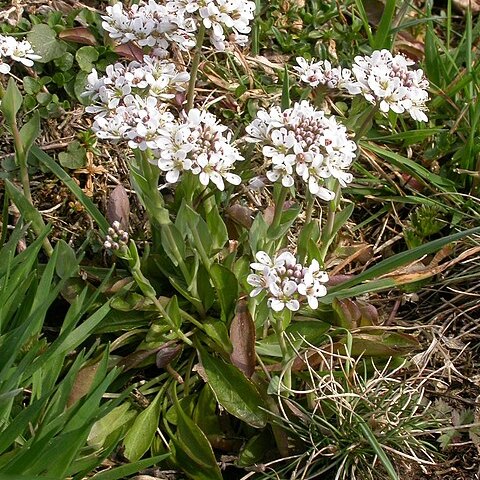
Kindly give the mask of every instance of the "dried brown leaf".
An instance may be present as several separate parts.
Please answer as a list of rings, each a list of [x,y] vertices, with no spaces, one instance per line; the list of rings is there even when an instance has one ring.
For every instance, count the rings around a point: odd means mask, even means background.
[[[80,399],[89,393],[90,389],[91,388],[97,371],[100,363],[96,363],[91,365],[86,366],[79,371],[76,377],[74,384],[67,401],[67,406],[69,407],[76,403]]]
[[[248,310],[247,301],[244,297],[238,301],[236,314],[232,321],[230,329],[230,339],[233,346],[233,350],[230,356],[232,363],[244,373],[248,378],[253,375],[255,368],[255,326],[252,318]]]
[[[250,229],[253,222],[252,217],[253,213],[251,209],[245,206],[239,204],[235,204],[230,206],[226,209],[226,214],[235,222],[248,229]]]
[[[136,60],[140,62],[143,61],[143,50],[135,44],[131,43],[126,43],[114,47],[114,52],[128,60]]]
[[[124,230],[128,230],[129,223],[130,205],[128,195],[125,189],[122,185],[117,185],[111,194],[107,204],[107,211],[106,215],[107,221],[111,224],[115,221],[120,222],[120,228]]]
[[[77,43],[85,45],[95,46],[97,43],[96,39],[94,35],[88,28],[84,27],[76,27],[68,29],[61,31],[58,35],[60,39]]]
[[[158,368],[165,368],[178,354],[182,349],[182,345],[170,345],[166,344],[159,349],[156,356],[156,364]]]

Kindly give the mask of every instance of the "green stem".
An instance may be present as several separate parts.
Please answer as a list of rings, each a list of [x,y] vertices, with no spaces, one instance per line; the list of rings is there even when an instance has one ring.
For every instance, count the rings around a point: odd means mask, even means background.
[[[307,225],[311,222],[312,218],[312,215],[314,207],[315,199],[314,195],[312,195],[310,191],[307,191],[307,196],[306,198],[307,202],[305,220],[305,225]]]
[[[200,257],[205,268],[206,268],[207,272],[210,272],[211,263],[207,253],[204,248],[200,237],[197,229],[191,229],[194,238],[195,244],[195,248],[199,254]]]
[[[188,89],[187,94],[187,101],[186,112],[193,108],[194,102],[196,81],[198,72],[198,69],[201,57],[201,50],[203,45],[205,34],[205,27],[202,22],[200,24],[197,36],[197,41],[195,49],[195,52],[190,71],[190,77]]]
[[[279,344],[282,354],[282,365],[284,368],[284,383],[288,390],[292,389],[291,388],[291,369],[290,354],[287,345],[285,341],[285,333],[283,327],[283,322],[282,315],[279,314],[274,316],[276,321],[275,328]]]
[[[148,196],[148,200],[151,208],[147,208],[147,214],[153,217],[152,233],[154,242],[154,247],[160,245],[161,241],[158,233],[161,229],[165,235],[186,282],[190,284],[192,279],[191,275],[186,265],[183,257],[178,249],[171,227],[171,223],[168,212],[165,208],[162,196],[158,189],[158,179],[160,174],[159,169],[150,163],[147,156],[149,152],[145,151],[138,156],[140,169],[143,176],[146,179],[148,191],[142,192],[143,196]]]
[[[18,164],[20,168],[20,176],[24,195],[26,197],[30,204],[32,204],[32,199],[29,180],[28,171],[25,152],[16,121],[12,126],[12,131],[14,140],[15,150],[15,154]]]
[[[138,264],[134,261],[130,261],[130,265],[133,277],[145,296],[152,301],[159,312],[166,321],[171,329],[173,331],[177,334],[179,338],[189,345],[193,345],[191,341],[180,329],[171,318],[157,297],[154,290],[149,281],[143,274],[140,269]]]
[[[23,193],[29,203],[33,206],[33,201],[32,199],[28,172],[26,151],[25,151],[16,120],[16,118],[11,126],[13,135],[15,152],[15,156],[20,169],[20,177]],[[53,248],[48,238],[44,238],[43,245],[44,250],[49,258],[53,253]],[[41,232],[36,231],[35,234],[40,234]],[[35,227],[33,227],[34,231]]]
[[[322,255],[322,262],[325,260],[328,249],[331,242],[331,238],[335,221],[336,213],[340,197],[341,187],[339,182],[335,179],[334,193],[334,197],[329,203],[328,210],[327,219],[322,235],[322,247],[321,251]]]
[[[280,224],[284,206],[288,193],[289,189],[282,185],[281,189],[276,199],[274,217],[271,226],[272,230],[277,228]]]
[[[178,249],[177,245],[172,232],[171,225],[172,224],[162,225],[163,231],[165,234],[170,247],[177,262],[184,278],[187,283],[187,285],[191,285],[192,278],[191,274],[185,262],[183,257]]]

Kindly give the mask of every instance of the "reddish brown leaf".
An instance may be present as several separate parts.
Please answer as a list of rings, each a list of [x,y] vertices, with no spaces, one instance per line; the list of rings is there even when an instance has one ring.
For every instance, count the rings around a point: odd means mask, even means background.
[[[147,359],[153,355],[157,353],[158,349],[153,349],[151,350],[139,350],[132,353],[123,358],[118,364],[119,367],[124,367],[124,372],[134,368],[138,368]]]
[[[252,210],[245,206],[238,204],[234,204],[226,209],[226,213],[234,222],[239,224],[248,229],[250,228],[253,222],[252,218],[252,214],[253,214]]]
[[[107,204],[107,211],[106,215],[107,221],[111,224],[115,221],[120,222],[120,228],[124,230],[128,230],[129,222],[130,207],[128,195],[125,189],[122,185],[117,185],[111,194]]]
[[[128,60],[136,60],[140,62],[143,61],[143,50],[135,44],[131,43],[125,43],[114,47],[114,52]]]
[[[59,33],[59,38],[63,40],[69,41],[85,45],[95,46],[97,43],[96,39],[94,35],[88,28],[84,27],[75,27],[68,29],[64,30]]]
[[[327,284],[327,287],[332,287],[338,285],[339,285],[354,278],[354,275],[342,274],[344,275],[341,274],[337,275],[333,275],[329,277],[329,280]]]
[[[350,329],[357,327],[359,323],[361,317],[361,313],[360,309],[355,301],[348,299],[343,299],[341,300],[335,299],[332,304],[333,309],[336,314],[336,318],[338,325],[345,328]]]
[[[86,366],[81,369],[78,373],[75,380],[74,384],[67,401],[67,406],[69,407],[76,403],[80,399],[89,393],[90,389],[91,388],[97,371],[100,363],[94,363],[96,364]]]
[[[230,339],[233,346],[233,350],[230,356],[232,363],[237,367],[249,378],[253,375],[255,368],[255,326],[252,318],[248,310],[247,301],[244,297],[238,301],[236,314],[232,321],[230,328]]]
[[[373,326],[379,324],[379,317],[377,309],[372,305],[366,302],[362,302],[357,300],[356,303],[359,308],[361,313],[361,317],[359,321],[359,326]]]
[[[158,368],[165,368],[178,354],[182,349],[182,345],[170,345],[166,344],[159,349],[156,356],[156,364]]]

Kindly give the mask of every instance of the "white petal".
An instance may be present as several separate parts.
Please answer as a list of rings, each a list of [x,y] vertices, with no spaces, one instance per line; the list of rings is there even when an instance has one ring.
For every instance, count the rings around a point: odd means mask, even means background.
[[[270,299],[269,301],[269,305],[274,311],[279,312],[283,310],[285,306],[285,304],[281,301],[277,299]]]
[[[289,300],[286,305],[289,310],[294,311],[298,311],[300,307],[298,300]]]

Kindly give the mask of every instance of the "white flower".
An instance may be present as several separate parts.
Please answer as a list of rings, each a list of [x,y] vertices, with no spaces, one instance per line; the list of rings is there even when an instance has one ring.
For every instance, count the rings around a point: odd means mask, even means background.
[[[188,114],[184,113],[181,119],[175,121],[160,131],[156,141],[155,147],[151,147],[154,155],[154,160],[161,170],[165,172],[167,181],[171,183],[178,181],[184,171],[190,171],[199,178],[200,183],[205,186],[213,183],[219,190],[223,191],[225,187],[225,181],[234,185],[240,184],[241,178],[232,172],[236,162],[243,159],[238,150],[231,142],[231,134],[226,126],[219,124],[215,116],[205,111],[197,109],[191,109]]]
[[[33,66],[35,60],[42,59],[39,55],[35,54],[31,44],[26,40],[19,41],[11,36],[0,35],[0,73],[6,74],[10,72],[10,65],[4,62],[2,58],[8,58],[14,61],[21,63],[26,66],[29,67]]]
[[[283,283],[282,287],[277,286],[275,283],[271,283],[269,287],[270,288],[270,292],[273,296],[268,299],[267,305],[273,310],[277,312],[282,311],[286,307],[292,311],[296,311],[300,308],[300,304],[298,300],[293,297],[297,290],[297,286],[296,281],[288,280]]]
[[[272,182],[281,181],[283,186],[290,187],[295,184],[296,178],[306,183],[311,193],[325,200],[331,200],[335,194],[323,186],[325,182],[330,177],[337,178],[343,187],[352,181],[353,177],[347,170],[355,159],[356,143],[349,139],[345,127],[337,122],[335,118],[325,116],[324,112],[317,110],[307,101],[303,101],[282,112],[278,107],[273,107],[269,111],[261,110],[257,112],[257,116],[246,129],[248,135],[246,141],[259,144],[267,164],[270,168],[266,173],[267,178]]]
[[[380,110],[385,113],[391,110],[397,113],[407,112],[417,121],[429,121],[424,111],[427,109],[425,104],[428,99],[428,94],[427,90],[429,83],[421,69],[412,69],[413,61],[401,55],[393,55],[387,50],[373,51],[371,56],[359,56],[355,57],[352,71],[357,83],[355,87],[350,88],[350,93],[362,93],[369,102],[379,105]]]
[[[103,22],[103,28],[107,31],[111,38],[121,43],[134,42],[141,47],[153,47],[156,56],[167,57],[169,48],[172,43],[182,50],[188,50],[195,46],[195,34],[201,21],[209,33],[210,42],[218,50],[222,51],[226,48],[225,31],[233,33],[233,42],[245,43],[245,34],[250,32],[249,24],[254,15],[255,3],[251,1],[233,0],[203,0],[198,2],[189,0],[181,0],[158,3],[154,0],[142,1],[125,10],[121,2],[106,8],[106,15],[102,16]]]
[[[317,62],[312,60],[310,63],[303,57],[297,57],[296,59],[298,66],[293,67],[299,75],[301,80],[313,87],[319,86],[319,84],[328,86],[330,88],[334,88],[343,89],[348,87],[353,88],[354,83],[352,79],[352,73],[350,70],[339,67],[332,67],[331,63],[327,60],[321,60]]]
[[[291,252],[287,251],[277,254],[272,259],[265,251],[260,251],[255,255],[257,262],[251,263],[250,267],[257,272],[249,275],[246,282],[254,287],[249,296],[255,297],[264,291],[267,297],[267,306],[277,313],[285,308],[294,311],[299,310],[301,303],[306,300],[311,309],[317,309],[319,304],[318,299],[327,293],[324,283],[328,282],[328,276],[325,272],[320,270],[320,266],[317,260],[313,260],[310,266],[306,267],[296,262],[296,258]]]

